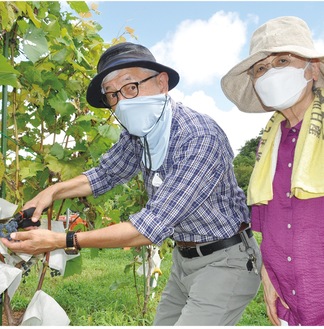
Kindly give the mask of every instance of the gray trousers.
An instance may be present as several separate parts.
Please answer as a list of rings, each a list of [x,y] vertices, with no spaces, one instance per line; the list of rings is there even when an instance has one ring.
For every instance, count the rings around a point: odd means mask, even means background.
[[[228,248],[218,251],[206,256],[189,259],[181,256],[176,246],[173,252],[173,263],[169,280],[163,293],[159,304],[154,322],[154,326],[188,326],[192,325],[199,326],[205,326],[209,325],[216,326],[235,325],[240,319],[244,310],[248,304],[256,295],[260,286],[260,275],[248,271],[246,265],[248,261],[248,255],[244,249],[243,244],[241,243]],[[257,258],[257,266],[260,274],[261,262],[261,254],[257,243],[254,237],[248,239],[249,244],[255,251]]]

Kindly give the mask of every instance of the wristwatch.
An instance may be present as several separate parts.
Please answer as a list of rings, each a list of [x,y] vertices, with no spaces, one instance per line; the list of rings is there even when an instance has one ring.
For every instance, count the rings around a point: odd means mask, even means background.
[[[65,253],[68,255],[75,255],[79,253],[79,249],[74,246],[74,236],[76,232],[72,231],[68,231],[66,237],[66,248],[64,248]]]

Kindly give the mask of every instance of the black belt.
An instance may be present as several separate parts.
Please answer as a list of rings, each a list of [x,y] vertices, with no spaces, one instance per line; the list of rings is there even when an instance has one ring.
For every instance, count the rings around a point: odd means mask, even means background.
[[[227,248],[242,242],[242,237],[241,239],[240,233],[243,233],[244,231],[241,232],[229,238],[206,244],[198,244],[194,247],[186,247],[177,245],[177,247],[182,257],[188,258],[192,258],[201,256],[205,256],[217,251]],[[245,230],[245,231],[249,238],[253,236],[252,230],[250,228]]]

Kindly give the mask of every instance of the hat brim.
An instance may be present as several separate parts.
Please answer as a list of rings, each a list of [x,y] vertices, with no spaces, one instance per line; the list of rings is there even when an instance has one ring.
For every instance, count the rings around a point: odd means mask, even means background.
[[[274,47],[263,51],[259,51],[242,61],[231,69],[221,80],[221,87],[226,97],[237,106],[240,111],[248,113],[263,113],[267,112],[256,93],[250,76],[247,71],[256,63],[274,53],[280,53],[287,52],[304,58],[313,59],[320,59],[320,73],[318,81],[317,80],[314,86],[324,88],[324,55],[310,49],[296,46],[286,46],[284,47]]]
[[[125,68],[136,67],[140,67],[150,69],[159,72],[167,72],[169,79],[169,90],[173,89],[178,83],[180,79],[179,75],[176,71],[169,67],[163,65],[156,62],[148,61],[135,60],[131,61],[128,58],[127,62],[117,64],[104,70],[95,76],[92,80],[87,90],[86,98],[88,103],[92,106],[98,108],[104,108],[107,106],[103,103],[102,98],[101,87],[102,81],[106,75],[116,70]]]

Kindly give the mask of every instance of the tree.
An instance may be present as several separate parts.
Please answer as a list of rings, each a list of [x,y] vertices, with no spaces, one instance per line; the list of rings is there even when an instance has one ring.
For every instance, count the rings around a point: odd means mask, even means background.
[[[243,190],[246,195],[251,174],[253,170],[256,158],[256,153],[263,131],[262,129],[258,137],[254,138],[246,142],[242,148],[240,148],[239,153],[235,158],[233,162],[235,175],[239,185]]]

